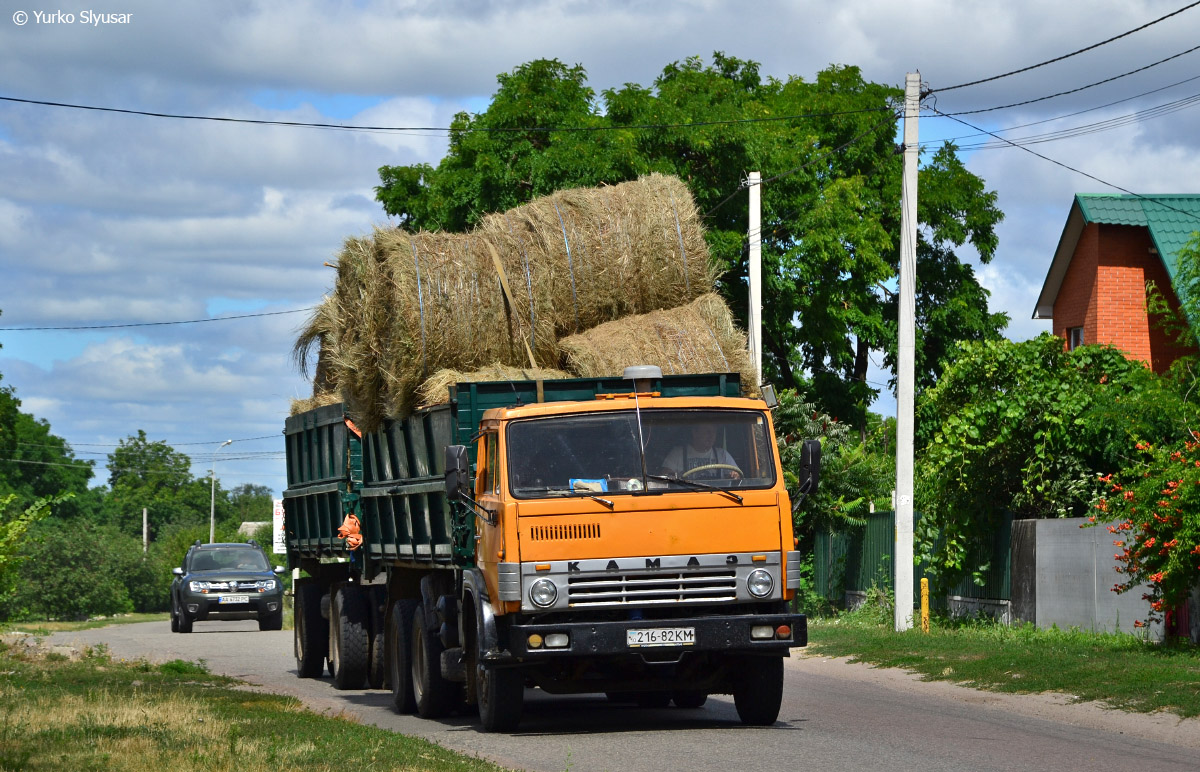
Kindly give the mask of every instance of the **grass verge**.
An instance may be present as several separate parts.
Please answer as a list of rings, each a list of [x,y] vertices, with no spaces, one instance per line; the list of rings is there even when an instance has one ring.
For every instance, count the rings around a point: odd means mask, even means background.
[[[359,724],[351,717],[314,714],[293,698],[244,691],[233,679],[210,674],[203,665],[178,660],[161,664],[113,661],[102,648],[87,650],[78,660],[21,646],[0,647],[0,770],[23,771],[60,770],[114,770],[145,772],[237,769],[241,772],[276,772],[281,769],[328,770],[395,770],[496,771],[502,769],[488,762],[454,753],[430,742]]]
[[[1200,716],[1200,648],[1186,644],[1158,645],[1127,634],[1107,634],[1058,629],[1040,630],[1030,625],[1006,626],[984,621],[958,622],[935,620],[928,635],[918,627],[901,634],[893,631],[890,610],[884,619],[878,610],[867,609],[848,614],[809,620],[810,651],[821,655],[842,657],[883,667],[895,667],[919,674],[928,680],[946,680],[985,690],[1016,693],[1061,692],[1079,701],[1095,701],[1113,708],[1138,712],[1168,711],[1186,717]]]
[[[21,632],[37,636],[46,636],[58,632],[71,632],[104,627],[116,624],[127,624],[157,621],[167,622],[170,618],[166,612],[160,613],[134,613],[77,621],[49,621],[7,622],[0,624],[0,633]]]

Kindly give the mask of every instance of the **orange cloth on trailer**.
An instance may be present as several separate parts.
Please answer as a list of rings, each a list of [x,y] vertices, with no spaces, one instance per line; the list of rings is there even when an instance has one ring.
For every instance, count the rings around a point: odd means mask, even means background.
[[[348,514],[345,518],[343,523],[338,529],[338,537],[346,540],[346,545],[348,549],[352,551],[361,546],[363,540],[361,534],[360,520],[353,514]]]

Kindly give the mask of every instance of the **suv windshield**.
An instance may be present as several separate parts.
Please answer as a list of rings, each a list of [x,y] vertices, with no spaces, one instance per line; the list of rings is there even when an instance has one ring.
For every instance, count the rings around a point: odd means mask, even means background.
[[[627,410],[514,421],[507,429],[508,471],[512,493],[516,498],[668,490],[690,490],[707,487],[730,488],[768,488],[775,484],[775,461],[764,414],[755,410],[641,410],[641,433],[636,411]],[[639,450],[639,436],[645,450],[645,475]]]
[[[271,569],[264,555],[258,550],[251,548],[231,547],[199,550],[195,553],[190,567],[190,571],[204,571],[208,570],[231,571],[241,570],[250,571],[270,571]]]

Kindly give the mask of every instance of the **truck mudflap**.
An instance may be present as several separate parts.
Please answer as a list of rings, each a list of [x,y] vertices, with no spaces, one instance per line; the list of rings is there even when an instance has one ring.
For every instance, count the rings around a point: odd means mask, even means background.
[[[508,652],[494,652],[484,660],[502,666],[517,661],[531,662],[557,658],[641,654],[654,659],[688,651],[714,651],[745,654],[786,655],[790,648],[807,646],[807,620],[804,614],[757,614],[745,615],[662,619],[636,619],[617,621],[513,624],[508,629]]]

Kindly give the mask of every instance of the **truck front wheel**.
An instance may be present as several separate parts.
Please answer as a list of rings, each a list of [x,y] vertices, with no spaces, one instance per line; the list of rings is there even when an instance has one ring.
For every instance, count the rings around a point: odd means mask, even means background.
[[[510,668],[487,668],[477,664],[476,671],[478,708],[482,726],[485,732],[502,732],[515,730],[520,722],[523,707],[524,679],[518,670]]]
[[[430,630],[426,622],[424,604],[416,606],[412,619],[411,671],[414,688],[415,707],[422,718],[436,718],[448,715],[457,703],[458,690],[461,686],[445,679],[441,672],[441,654],[444,648],[435,630]]]
[[[758,726],[768,726],[774,724],[778,717],[781,708],[784,676],[782,657],[746,657],[738,665],[738,679],[734,687],[734,699],[736,710],[743,724]]]

